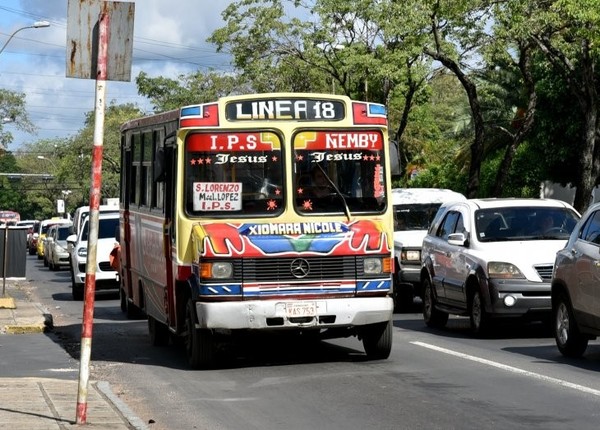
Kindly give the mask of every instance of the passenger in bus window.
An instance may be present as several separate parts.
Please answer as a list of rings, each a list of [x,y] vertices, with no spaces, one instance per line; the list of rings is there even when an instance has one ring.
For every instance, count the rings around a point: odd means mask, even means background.
[[[319,166],[315,166],[311,172],[311,185],[308,191],[310,195],[317,198],[330,196],[334,191],[324,171]]]

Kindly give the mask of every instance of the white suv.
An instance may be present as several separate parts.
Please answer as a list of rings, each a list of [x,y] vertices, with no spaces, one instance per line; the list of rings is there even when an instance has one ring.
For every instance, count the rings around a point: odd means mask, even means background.
[[[119,275],[111,266],[109,256],[116,242],[115,235],[119,225],[119,214],[111,213],[100,213],[98,225],[97,261],[95,279],[96,290],[113,290],[118,291],[120,286]],[[72,283],[72,294],[74,300],[82,300],[84,295],[84,288],[86,271],[89,225],[89,216],[84,221],[77,235],[72,235],[67,238],[67,241],[70,245],[70,268]]]
[[[465,196],[461,194],[448,189],[426,188],[397,188],[392,190],[392,201],[394,212],[394,243],[395,265],[393,296],[396,310],[407,310],[412,306],[414,297],[422,297],[422,290],[420,281],[421,255],[422,242],[427,233],[430,224],[442,203],[466,200]]]
[[[556,252],[563,248],[580,216],[571,206],[562,201],[546,199],[473,199],[442,206],[438,212],[423,242],[421,279],[424,291],[423,315],[426,325],[433,327],[440,327],[446,324],[449,314],[469,315],[472,332],[482,335],[489,327],[493,318],[519,317],[534,320],[551,321],[551,303],[550,284]]]

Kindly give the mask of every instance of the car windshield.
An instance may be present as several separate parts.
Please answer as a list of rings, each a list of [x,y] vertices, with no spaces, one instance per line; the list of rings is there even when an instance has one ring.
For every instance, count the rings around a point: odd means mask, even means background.
[[[394,231],[427,230],[437,211],[441,205],[441,203],[429,203],[425,204],[412,204],[394,205]]]
[[[568,208],[540,207],[508,207],[504,208],[479,209],[475,215],[475,224],[476,234],[480,242],[528,240],[567,240],[570,234],[578,220],[577,214]]]
[[[114,238],[117,229],[119,225],[119,218],[109,219],[99,219],[98,235],[98,239]],[[81,238],[82,241],[87,241],[89,232],[89,219],[86,219],[82,233]]]
[[[70,234],[71,230],[69,226],[65,226],[67,227],[62,227],[58,228],[57,235],[57,240],[64,241],[66,241],[67,238]]]

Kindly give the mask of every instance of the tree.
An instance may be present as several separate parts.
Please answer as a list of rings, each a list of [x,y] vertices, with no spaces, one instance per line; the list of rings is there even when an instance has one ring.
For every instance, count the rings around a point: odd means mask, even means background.
[[[239,79],[235,76],[212,72],[204,73],[198,71],[187,75],[180,75],[177,80],[163,77],[150,78],[145,72],[140,72],[136,79],[139,94],[143,95],[149,98],[153,104],[156,112],[162,112],[177,109],[183,106],[213,101],[220,97],[230,95],[239,91],[240,87]]]
[[[517,17],[522,24],[522,31],[526,32],[537,45],[554,71],[566,85],[572,97],[573,105],[578,109],[583,127],[579,158],[580,163],[572,182],[576,187],[574,207],[583,212],[589,205],[593,188],[600,180],[600,145],[597,144],[600,131],[598,112],[599,103],[598,92],[600,81],[596,68],[600,59],[600,0],[568,0],[540,1],[531,2],[535,9],[533,14],[526,19],[522,16]],[[507,3],[513,5],[513,0]]]
[[[4,89],[0,89],[0,149],[5,148],[12,142],[13,138],[11,133],[4,130],[4,123],[9,122],[21,130],[28,132],[34,132],[34,127],[28,117],[25,107],[25,94],[19,93]]]
[[[112,103],[107,106],[104,117],[104,136],[102,158],[102,179],[101,194],[102,198],[114,198],[119,196],[120,172],[120,146],[121,142],[120,129],[121,125],[130,120],[143,116],[143,112],[136,106],[132,104],[116,104]],[[71,179],[78,184],[81,190],[80,200],[77,206],[89,204],[89,192],[91,184],[91,169],[95,113],[92,111],[87,114],[84,127],[72,139],[69,145],[59,150],[61,162],[71,167]]]

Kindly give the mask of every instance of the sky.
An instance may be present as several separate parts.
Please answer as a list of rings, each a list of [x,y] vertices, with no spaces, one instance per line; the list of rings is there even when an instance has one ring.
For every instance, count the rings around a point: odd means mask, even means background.
[[[17,151],[22,144],[48,138],[67,138],[74,135],[83,128],[86,113],[94,110],[96,81],[89,79],[66,78],[67,0],[1,0],[0,5],[0,48],[15,31],[39,21],[49,21],[50,27],[24,29],[15,34],[0,54],[0,88],[24,93],[26,97],[26,109],[31,120],[37,128],[37,134],[22,133],[9,123],[3,125],[5,131],[10,131],[15,139],[7,146],[10,151]],[[106,81],[106,103],[134,103],[150,114],[152,106],[146,98],[138,95],[134,78],[142,71],[153,77],[162,76],[172,78],[198,70],[231,71],[230,60],[227,54],[217,53],[215,47],[206,42],[207,37],[215,30],[225,24],[220,15],[231,0],[136,0],[135,5],[134,36],[131,82]]]

